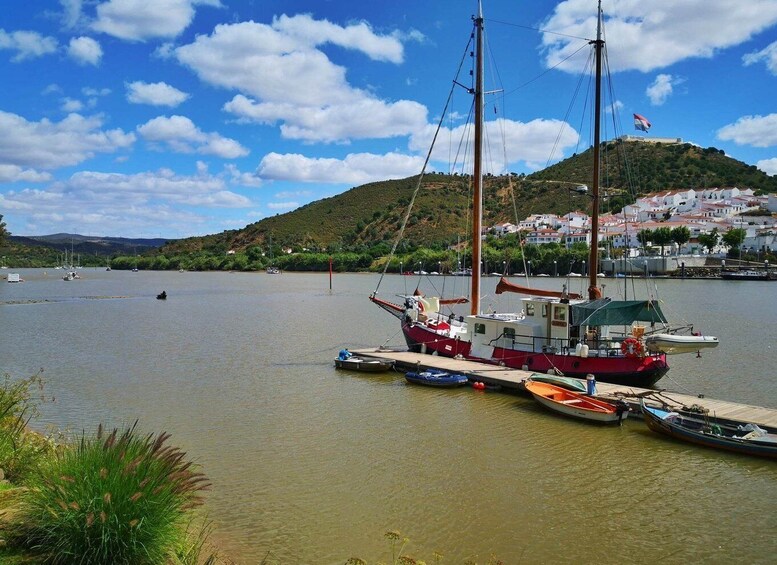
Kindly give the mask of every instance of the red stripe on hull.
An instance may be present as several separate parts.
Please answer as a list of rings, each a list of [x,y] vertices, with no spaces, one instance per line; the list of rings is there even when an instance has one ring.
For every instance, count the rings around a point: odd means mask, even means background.
[[[641,357],[580,357],[576,355],[518,351],[495,347],[491,360],[470,356],[470,343],[443,336],[430,331],[419,325],[403,323],[402,329],[409,348],[413,351],[422,351],[425,344],[427,354],[434,352],[445,357],[454,357],[459,355],[469,360],[498,364],[517,369],[527,366],[529,371],[544,372],[556,368],[567,376],[579,378],[585,378],[587,374],[594,374],[599,381],[646,388],[656,383],[669,369],[664,354]]]

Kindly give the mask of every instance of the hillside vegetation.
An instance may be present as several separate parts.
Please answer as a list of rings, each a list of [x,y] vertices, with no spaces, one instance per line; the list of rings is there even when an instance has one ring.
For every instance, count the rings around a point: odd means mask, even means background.
[[[171,242],[162,249],[166,253],[241,251],[255,245],[266,247],[270,237],[275,245],[314,251],[337,250],[394,242],[419,178],[412,177],[406,179],[376,182],[353,188],[339,195],[314,202],[291,212],[264,219],[239,230],[226,231],[219,234]],[[603,194],[602,206],[605,211],[618,211],[639,196],[660,190],[723,187],[754,188],[758,193],[777,192],[777,177],[767,175],[755,167],[730,158],[714,147],[705,149],[691,144],[609,143],[603,144],[601,183]],[[590,213],[590,196],[573,191],[574,184],[592,184],[592,148],[532,175],[487,176],[484,180],[484,225],[518,221],[533,213],[563,214],[576,210]],[[457,175],[431,174],[425,176],[410,216],[404,238],[409,246],[439,247],[454,244],[459,236],[465,234],[470,221],[469,208],[471,185],[469,178]]]

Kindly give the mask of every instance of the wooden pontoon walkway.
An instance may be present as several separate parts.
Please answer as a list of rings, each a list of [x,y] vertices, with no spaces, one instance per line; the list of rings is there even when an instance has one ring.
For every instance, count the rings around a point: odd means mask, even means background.
[[[639,406],[640,398],[644,398],[646,404],[657,406],[665,404],[675,409],[707,409],[710,417],[737,423],[753,423],[773,431],[777,431],[777,410],[673,392],[662,389],[648,389],[605,383],[596,381],[597,396],[619,398],[629,403],[635,415],[640,414]],[[497,385],[504,389],[525,392],[524,381],[531,376],[532,372],[483,363],[389,349],[365,349],[352,352],[360,357],[391,360],[397,369],[403,371],[414,371],[430,369],[438,369],[467,375],[473,381],[480,381],[488,385]]]

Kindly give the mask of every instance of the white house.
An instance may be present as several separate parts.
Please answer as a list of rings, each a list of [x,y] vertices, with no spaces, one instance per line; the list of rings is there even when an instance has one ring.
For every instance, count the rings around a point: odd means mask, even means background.
[[[577,231],[566,234],[565,243],[566,248],[570,248],[576,243],[584,243],[590,245],[591,242],[590,231]]]
[[[767,211],[772,212],[772,213],[777,212],[777,194],[773,194],[769,193],[767,201],[766,206]]]
[[[506,223],[496,224],[491,228],[491,232],[497,237],[502,237],[506,235],[511,233],[515,233],[518,231],[518,227],[513,224],[505,222]]]
[[[561,243],[562,236],[560,232],[550,229],[539,229],[527,233],[526,239],[526,243],[538,245],[553,243]]]

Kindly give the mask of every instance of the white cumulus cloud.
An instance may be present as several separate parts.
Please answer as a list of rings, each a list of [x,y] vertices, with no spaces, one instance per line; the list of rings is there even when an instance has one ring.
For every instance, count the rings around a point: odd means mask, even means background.
[[[265,155],[261,161],[257,172],[260,177],[270,180],[285,180],[301,182],[340,183],[356,185],[374,181],[405,177],[419,173],[423,164],[423,158],[393,153],[382,155],[363,153],[349,154],[344,159],[324,158],[313,158],[298,154],[281,154],[273,152]]]
[[[51,37],[45,37],[37,32],[31,31],[16,31],[9,33],[0,28],[0,49],[15,51],[15,55],[10,59],[14,62],[20,62],[56,52],[58,45],[57,39]]]
[[[299,106],[283,102],[277,103],[257,103],[240,94],[224,106],[225,110],[242,118],[261,123],[271,124],[279,121],[283,122],[280,127],[283,137],[311,142],[334,142],[370,138],[383,138],[406,135],[418,130],[426,124],[426,108],[418,103],[405,100],[389,103],[373,98],[365,97],[348,104],[338,104],[322,106]]]
[[[98,117],[85,117],[78,114],[71,114],[58,123],[46,119],[36,122],[27,120],[23,117],[12,113],[0,111],[0,163],[40,169],[54,169],[59,167],[75,165],[93,157],[98,153],[111,153],[130,146],[136,141],[134,134],[125,132],[120,129],[102,130],[103,120]]]
[[[137,128],[138,133],[147,141],[151,143],[164,144],[175,152],[186,153],[210,154],[225,158],[235,158],[247,155],[250,152],[236,141],[222,136],[214,132],[208,133],[201,131],[188,117],[175,115],[170,117],[160,116],[149,121]]]
[[[141,104],[147,104],[157,106],[167,106],[174,107],[179,105],[189,98],[189,94],[183,92],[163,82],[152,83],[148,83],[141,81],[134,81],[125,85],[127,90],[127,100],[132,103]]]
[[[96,12],[96,19],[92,24],[93,29],[121,39],[133,41],[143,41],[154,38],[174,38],[189,26],[195,16],[195,6],[202,5],[217,7],[221,6],[219,0],[155,0],[151,2],[147,0],[110,0],[97,5]]]
[[[259,176],[252,172],[242,172],[233,164],[229,163],[224,166],[224,170],[226,174],[230,179],[231,184],[238,186],[253,187],[261,186],[263,182]]]
[[[771,74],[777,75],[777,41],[775,41],[762,50],[760,51],[747,54],[743,57],[743,62],[745,66],[748,66],[763,61]]]
[[[610,69],[614,71],[635,70],[650,72],[690,58],[709,58],[720,50],[740,44],[777,23],[777,3],[772,0],[750,0],[743,2],[732,0],[652,0],[648,2],[628,0],[608,3],[604,6],[606,38],[608,48]],[[550,17],[538,27],[581,38],[594,38],[596,33],[596,6],[588,0],[566,0],[559,3]],[[581,47],[582,40],[554,34],[544,34],[542,46],[548,68],[557,65],[566,70],[578,71],[585,62],[585,56],[564,60]]]
[[[509,171],[511,165],[523,162],[529,169],[539,169],[545,167],[548,162],[563,159],[565,149],[573,147],[578,143],[579,135],[568,123],[557,120],[536,119],[525,123],[507,119],[499,119],[484,123],[485,138],[493,140],[499,147],[504,139],[504,150],[490,155],[483,164],[485,172],[499,174]],[[431,159],[444,164],[449,160],[450,147],[458,143],[460,139],[468,139],[471,145],[471,132],[466,124],[452,129],[442,128]],[[410,149],[420,153],[428,151],[436,128],[430,125],[424,131],[410,137]],[[472,149],[470,145],[465,154],[472,154]],[[503,161],[506,154],[507,162]]]
[[[61,107],[63,111],[69,113],[74,112],[78,112],[82,110],[84,106],[82,102],[76,99],[67,97],[62,100]]]
[[[772,176],[777,175],[777,157],[772,159],[761,160],[756,163],[757,168]]]
[[[179,62],[189,67],[205,82],[240,92],[223,108],[243,120],[267,124],[280,123],[283,137],[305,141],[346,142],[353,138],[375,138],[405,135],[424,126],[426,122],[426,109],[420,104],[408,100],[392,101],[381,100],[371,92],[351,86],[346,79],[346,69],[332,62],[320,47],[333,44],[360,52],[375,60],[396,63],[403,61],[403,45],[395,35],[378,35],[364,22],[342,27],[327,21],[317,21],[308,16],[282,16],[269,25],[252,22],[218,25],[209,36],[201,35],[192,43],[173,50]]]
[[[207,214],[207,209],[226,208],[251,208],[254,204],[250,200],[227,189],[223,178],[198,171],[195,175],[182,175],[167,169],[130,174],[82,171],[65,180],[52,183],[43,190],[27,189],[0,194],[0,209],[11,210],[24,222],[23,231],[27,233],[49,233],[63,230],[62,226],[75,226],[83,233],[121,234],[132,237],[158,233],[161,225],[169,232],[192,233],[212,220]]]
[[[78,25],[82,18],[82,4],[83,0],[60,0],[60,3],[63,9],[62,20],[62,24],[65,29],[72,29]]]
[[[377,35],[366,22],[355,23],[345,27],[334,24],[326,20],[314,20],[310,15],[299,15],[291,17],[283,15],[273,21],[273,28],[290,37],[299,39],[303,43],[309,45],[321,45],[327,43],[361,51],[373,59],[397,63],[401,63],[403,59],[403,50],[401,42],[393,36]]]
[[[300,204],[298,202],[290,201],[284,202],[269,202],[267,205],[268,208],[274,210],[289,210],[297,208]]]
[[[765,116],[745,116],[740,118],[733,124],[729,124],[718,130],[716,138],[727,141],[732,141],[738,145],[748,145],[756,147],[769,147],[777,145],[777,113],[773,113]]]
[[[0,164],[0,182],[45,182],[51,180],[51,174],[39,172],[31,169],[24,169],[16,165],[12,165]]]
[[[676,86],[684,82],[684,80],[669,74],[658,74],[653,83],[647,87],[646,94],[650,100],[652,105],[658,106],[663,104],[673,93]]]
[[[82,36],[77,38],[72,38],[69,43],[68,50],[68,55],[77,62],[82,65],[98,65],[103,54],[100,44],[95,40],[89,37]]]

